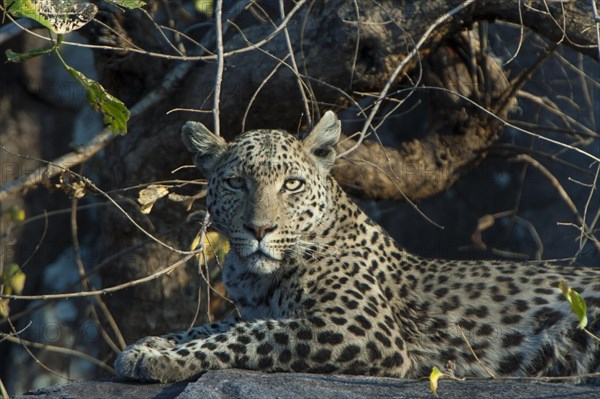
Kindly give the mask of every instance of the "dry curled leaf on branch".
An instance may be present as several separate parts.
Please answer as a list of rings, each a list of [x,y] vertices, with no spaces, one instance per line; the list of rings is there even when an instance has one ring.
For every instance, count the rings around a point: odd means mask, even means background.
[[[186,211],[190,211],[195,201],[202,199],[207,196],[207,189],[202,189],[197,194],[189,195],[185,195],[174,193],[169,193],[168,197],[170,201],[182,203],[185,207]]]
[[[190,211],[194,202],[205,197],[207,192],[205,189],[201,190],[196,194],[188,195],[180,194],[172,191],[172,186],[163,184],[151,184],[139,191],[137,201],[140,204],[142,213],[149,214],[152,210],[155,203],[162,198],[166,197],[171,201],[184,205],[187,211]]]
[[[63,170],[56,178],[52,179],[47,175],[43,175],[41,182],[46,188],[52,191],[59,190],[57,191],[62,191],[70,198],[82,199],[87,193],[86,183],[79,177],[68,170]]]
[[[145,214],[149,214],[154,206],[155,202],[169,194],[169,186],[164,185],[160,184],[152,184],[139,191],[137,200],[141,207],[141,212]]]
[[[0,292],[7,295],[14,294],[21,294],[24,288],[26,279],[26,275],[18,264],[13,263],[5,267],[4,267],[0,276]],[[8,317],[10,313],[9,299],[2,298],[0,301],[0,318]]]
[[[493,226],[495,222],[496,218],[492,215],[487,214],[479,218],[478,221],[476,230],[472,233],[472,240],[474,244],[481,248],[486,248],[487,246],[483,241],[481,236],[482,232]]]

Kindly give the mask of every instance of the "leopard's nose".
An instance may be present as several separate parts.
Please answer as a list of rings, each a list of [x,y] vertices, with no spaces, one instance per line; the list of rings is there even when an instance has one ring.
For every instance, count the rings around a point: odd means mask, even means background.
[[[258,241],[260,241],[264,238],[266,234],[271,232],[275,230],[278,226],[276,225],[267,224],[259,226],[252,224],[245,224],[244,227],[253,234]]]

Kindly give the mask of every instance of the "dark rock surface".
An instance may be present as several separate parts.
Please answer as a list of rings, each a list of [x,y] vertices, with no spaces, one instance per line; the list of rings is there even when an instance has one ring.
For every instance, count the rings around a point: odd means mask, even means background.
[[[88,381],[46,388],[18,396],[14,399],[48,399],[52,398],[75,399],[125,398],[132,399],[142,398],[163,399],[254,399],[277,398],[293,399],[306,398],[334,399],[401,398],[425,398],[430,399],[434,397],[429,390],[429,381],[424,381],[354,376],[342,376],[307,374],[269,374],[240,370],[221,370],[208,372],[196,381],[171,384],[143,384],[113,380]],[[600,397],[600,386],[556,383],[509,381],[464,381],[440,380],[438,392],[440,398],[483,398],[487,399],[506,398],[561,398],[596,399]]]

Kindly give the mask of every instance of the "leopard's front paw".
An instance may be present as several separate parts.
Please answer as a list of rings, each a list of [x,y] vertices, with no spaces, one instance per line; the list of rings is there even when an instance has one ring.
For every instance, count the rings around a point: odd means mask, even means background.
[[[139,340],[134,344],[130,347],[145,347],[159,351],[162,350],[166,350],[171,349],[175,347],[177,343],[173,338],[167,337],[148,336]]]
[[[156,382],[170,382],[177,381],[187,378],[181,375],[173,360],[175,343],[173,341],[158,337],[147,337],[128,347],[118,355],[114,365],[118,375],[121,377],[143,381]]]

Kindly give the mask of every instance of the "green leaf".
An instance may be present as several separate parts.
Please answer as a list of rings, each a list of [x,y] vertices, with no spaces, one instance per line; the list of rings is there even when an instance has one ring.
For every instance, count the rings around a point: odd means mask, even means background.
[[[429,377],[430,383],[430,389],[434,396],[437,396],[437,392],[438,382],[439,379],[445,376],[438,368],[434,366],[431,373]]]
[[[92,20],[95,16],[98,10],[97,6],[87,1],[74,1],[38,0],[34,2],[30,0],[10,0],[4,3],[8,10],[14,17],[24,17],[32,19],[36,21],[57,34],[63,34],[80,29]]]
[[[14,205],[10,207],[9,207],[2,215],[4,219],[13,222],[21,222],[25,220],[25,210],[15,205]]]
[[[127,131],[127,123],[130,113],[126,106],[117,98],[111,95],[97,82],[87,77],[82,73],[76,70],[65,63],[59,55],[64,66],[74,79],[84,87],[88,101],[93,107],[104,115],[104,121],[115,134],[125,134]]]
[[[146,5],[147,4],[143,1],[137,0],[105,0],[108,2],[116,5],[119,6],[130,9],[136,9]]]
[[[0,299],[0,317],[4,318],[8,317],[10,313],[9,300],[10,299]]]
[[[26,277],[17,263],[13,263],[2,271],[0,283],[0,292],[7,295],[16,294],[21,294],[24,288]],[[0,317],[8,317],[10,313],[9,299],[0,299]]]
[[[2,276],[2,285],[4,285],[4,291],[7,292],[19,294],[22,292],[25,284],[26,276],[21,270],[18,264],[13,263],[3,271]]]
[[[29,0],[4,0],[4,9],[9,12],[13,17],[20,18],[24,17],[27,18],[32,19],[39,23],[48,29],[53,30],[52,24],[46,19],[40,15],[37,9],[33,3]]]
[[[230,250],[230,243],[225,237],[216,232],[207,232],[204,238],[204,242],[202,247],[203,251],[200,255],[200,260],[202,264],[216,258],[220,265],[224,262],[226,257]],[[201,234],[199,233],[195,238],[191,246],[191,250],[197,249],[200,242]]]
[[[562,292],[564,296],[570,304],[579,321],[579,328],[584,330],[587,325],[587,307],[585,301],[582,296],[562,281],[559,284],[559,288]]]
[[[196,11],[197,11],[203,14],[207,17],[211,17],[213,13],[214,4],[214,0],[195,0],[194,4]]]
[[[56,44],[49,46],[33,50],[23,53],[19,53],[15,52],[8,48],[5,52],[8,61],[11,62],[19,63],[31,58],[32,58],[49,53],[55,50],[58,46]]]

